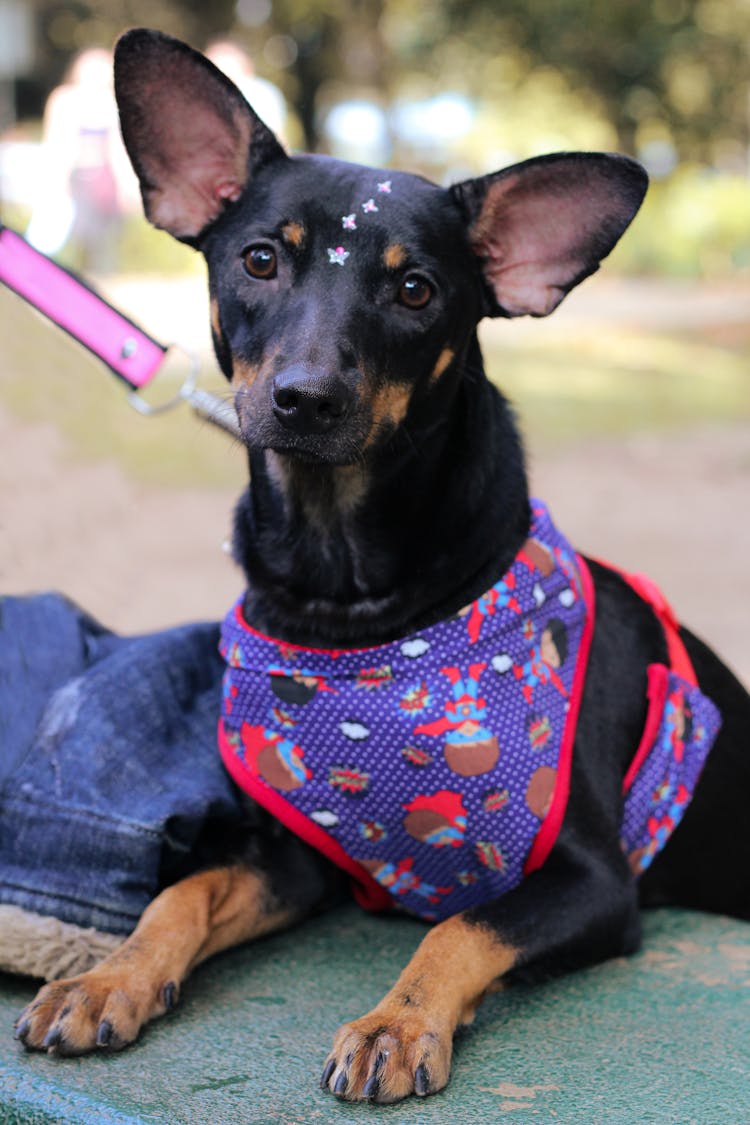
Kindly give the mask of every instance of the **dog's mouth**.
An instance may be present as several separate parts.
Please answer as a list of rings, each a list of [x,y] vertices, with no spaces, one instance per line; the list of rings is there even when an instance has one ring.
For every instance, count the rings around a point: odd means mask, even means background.
[[[356,417],[350,417],[323,433],[290,431],[271,414],[267,412],[260,418],[255,413],[242,409],[238,403],[238,416],[242,441],[251,453],[270,451],[293,459],[301,464],[312,465],[345,466],[363,462],[372,425],[365,411],[359,411]]]
[[[322,466],[341,467],[356,464],[362,460],[362,449],[353,447],[348,443],[341,448],[337,443],[332,445],[315,443],[315,445],[301,442],[289,443],[274,442],[267,445],[264,448],[282,456],[288,457],[301,464],[312,466]]]

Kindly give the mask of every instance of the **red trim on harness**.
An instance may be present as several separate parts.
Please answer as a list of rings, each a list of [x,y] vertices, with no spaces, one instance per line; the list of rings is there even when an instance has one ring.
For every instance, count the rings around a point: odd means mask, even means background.
[[[623,571],[618,571],[622,576],[642,599],[650,605],[663,627],[667,645],[671,670],[683,678],[693,687],[698,687],[697,680],[692,663],[679,633],[679,623],[671,606],[658,586],[646,575],[639,573],[629,574]]]
[[[692,687],[699,687],[692,662],[679,632],[679,623],[670,604],[654,581],[642,573],[629,573],[608,562],[601,563],[621,576],[631,587],[652,609],[663,628],[668,652],[669,666],[658,664],[648,665],[647,696],[649,703],[643,735],[623,781],[622,791],[623,795],[628,792],[654,743],[663,715],[666,702],[670,670],[681,677]]]
[[[239,787],[246,792],[292,832],[314,847],[351,876],[354,881],[352,890],[356,901],[364,908],[370,911],[381,911],[393,908],[393,900],[390,894],[371,876],[369,872],[349,856],[342,846],[321,827],[289,803],[279,794],[270,788],[255,774],[244,765],[228,742],[224,733],[223,723],[220,719],[217,733],[220,752],[225,766]]]
[[[691,687],[698,687],[697,677],[686,648],[679,634],[679,622],[670,604],[657,584],[646,575],[639,572],[630,573],[605,560],[597,560],[604,566],[621,576],[642,599],[650,606],[663,627],[668,651],[670,669],[686,680]]]
[[[669,669],[663,664],[651,664],[647,671],[648,677],[647,696],[649,703],[646,722],[640,743],[623,781],[622,792],[624,796],[632,785],[644,761],[653,747],[662,719],[666,703],[669,679]]]
[[[546,860],[559,834],[568,802],[573,750],[595,621],[595,590],[589,569],[582,557],[577,555],[583,599],[588,609],[579,647],[578,656],[558,761],[558,772],[550,808],[535,838],[524,865],[524,876],[540,868]]]

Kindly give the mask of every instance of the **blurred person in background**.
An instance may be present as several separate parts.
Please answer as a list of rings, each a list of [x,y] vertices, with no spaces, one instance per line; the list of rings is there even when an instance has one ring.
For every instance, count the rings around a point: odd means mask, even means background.
[[[37,195],[27,233],[28,240],[42,252],[53,255],[67,247],[75,267],[97,273],[109,272],[117,266],[118,244],[124,214],[138,206],[138,189],[122,144],[113,87],[112,53],[102,48],[88,48],[75,58],[63,83],[50,94],[45,108]]]

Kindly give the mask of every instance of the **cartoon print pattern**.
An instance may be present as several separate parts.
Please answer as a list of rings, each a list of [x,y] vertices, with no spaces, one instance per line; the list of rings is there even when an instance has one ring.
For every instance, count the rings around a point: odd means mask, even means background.
[[[656,705],[662,708],[659,727],[642,765],[629,789],[625,805],[621,833],[622,846],[634,874],[639,875],[649,866],[682,819],[720,725],[720,713],[708,698],[678,675],[664,668],[666,675],[666,691],[664,700],[658,700]]]
[[[223,755],[240,771],[240,781],[261,803],[282,801],[327,833],[402,909],[433,921],[504,893],[520,882],[529,853],[548,814],[556,791],[560,755],[587,612],[573,551],[553,524],[543,504],[534,501],[532,535],[508,573],[487,593],[456,617],[400,641],[362,651],[314,651],[280,643],[256,633],[242,620],[241,599],[224,620],[221,649],[228,662],[220,737]],[[661,841],[661,805],[636,821],[654,826],[647,839]],[[284,726],[272,723],[281,704]],[[680,789],[664,799],[684,797]]]

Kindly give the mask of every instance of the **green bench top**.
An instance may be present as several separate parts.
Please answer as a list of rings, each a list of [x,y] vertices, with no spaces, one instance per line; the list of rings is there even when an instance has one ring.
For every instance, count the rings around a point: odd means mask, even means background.
[[[473,1026],[457,1036],[451,1084],[442,1094],[389,1107],[344,1104],[318,1089],[318,1078],[334,1032],[341,1022],[367,1012],[390,986],[424,932],[420,922],[367,916],[354,907],[347,907],[291,931],[223,955],[199,969],[184,988],[179,1011],[149,1026],[134,1046],[116,1055],[64,1060],[25,1052],[11,1037],[13,1018],[35,993],[34,981],[0,976],[0,1121],[1,1125],[77,1123],[88,1125],[331,1125],[384,1120],[393,1125],[416,1123],[541,1123],[545,1125],[626,1125],[631,1122],[712,1125],[750,1124],[750,927],[730,919],[665,909],[644,916],[644,948],[637,956],[612,962],[535,987],[517,986],[483,1003]]]

